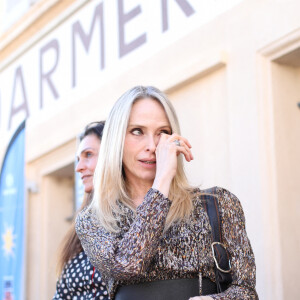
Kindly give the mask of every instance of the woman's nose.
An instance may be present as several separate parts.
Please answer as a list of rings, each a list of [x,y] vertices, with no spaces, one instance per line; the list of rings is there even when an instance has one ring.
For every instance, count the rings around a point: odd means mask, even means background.
[[[148,135],[147,142],[147,150],[150,151],[155,152],[157,145],[159,141],[159,137],[155,136],[151,136],[153,135],[149,136]]]
[[[80,159],[79,159],[76,165],[75,171],[78,172],[82,172],[84,168],[84,164],[82,160]]]

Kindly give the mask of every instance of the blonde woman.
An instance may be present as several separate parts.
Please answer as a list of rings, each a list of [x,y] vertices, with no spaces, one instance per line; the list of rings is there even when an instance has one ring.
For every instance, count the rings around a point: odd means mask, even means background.
[[[217,294],[214,257],[211,249],[212,239],[212,232],[204,206],[206,192],[190,186],[184,172],[183,159],[190,163],[193,159],[190,142],[181,135],[178,121],[173,106],[164,94],[156,88],[137,86],[128,91],[115,103],[107,119],[95,174],[95,191],[91,205],[80,213],[76,220],[76,230],[86,253],[92,262],[101,273],[106,284],[111,299],[120,300],[150,299],[163,300],[174,299],[178,300],[199,299],[258,299],[255,289],[255,263],[251,246],[246,234],[243,210],[237,198],[227,190],[220,188],[213,189],[214,196],[218,198],[219,209],[222,220],[222,232],[225,246],[230,254],[232,282],[225,291]]]

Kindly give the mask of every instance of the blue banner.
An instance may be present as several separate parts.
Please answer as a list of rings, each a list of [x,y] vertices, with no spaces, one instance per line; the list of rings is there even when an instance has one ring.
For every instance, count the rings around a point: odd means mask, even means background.
[[[25,120],[19,127],[12,138],[6,152],[3,162],[0,175],[0,300],[17,300],[24,299],[24,257],[25,251],[24,247],[25,237],[25,205],[24,166]]]

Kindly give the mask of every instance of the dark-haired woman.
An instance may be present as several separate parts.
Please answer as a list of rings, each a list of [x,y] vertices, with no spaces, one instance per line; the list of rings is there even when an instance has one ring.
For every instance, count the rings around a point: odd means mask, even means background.
[[[56,285],[56,292],[53,299],[103,299],[108,300],[108,294],[100,273],[92,266],[82,247],[77,235],[73,224],[65,238],[59,259],[58,268],[61,274]],[[81,209],[90,204],[93,187],[93,177],[98,158],[98,154],[104,126],[104,121],[89,123],[80,136],[80,143],[77,152],[77,159],[76,172],[80,172],[85,194],[84,200]]]

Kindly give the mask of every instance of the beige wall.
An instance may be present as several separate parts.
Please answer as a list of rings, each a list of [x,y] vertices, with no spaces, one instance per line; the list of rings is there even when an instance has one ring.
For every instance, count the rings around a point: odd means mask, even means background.
[[[17,21],[5,32],[1,36],[1,41],[0,62],[7,58],[15,51],[38,33],[60,14],[73,4],[77,0],[39,0],[23,15],[21,19]],[[4,5],[0,5],[0,13],[3,6]]]
[[[297,283],[297,269],[295,266],[300,266],[300,260],[299,256],[300,250],[300,233],[298,229],[300,226],[299,214],[300,214],[300,125],[300,110],[297,106],[299,99],[300,68],[294,67],[292,61],[290,65],[274,64],[272,67],[274,100],[274,111],[275,149],[277,173],[278,209],[278,215],[279,219],[282,269],[284,292],[284,299],[292,299],[295,295]],[[294,65],[299,65],[299,58],[296,59]]]
[[[205,187],[219,185],[229,189],[240,198],[245,211],[248,233],[256,256],[257,268],[257,289],[261,299],[294,299],[298,296],[296,278],[299,248],[299,216],[300,125],[299,92],[300,68],[299,64],[300,34],[300,1],[262,0],[245,0],[239,5],[166,47],[138,65],[131,68],[124,74],[119,74],[106,84],[97,89],[90,91],[88,96],[73,103],[63,100],[51,111],[43,111],[37,116],[28,120],[26,138],[27,145],[26,154],[27,179],[37,185],[38,192],[28,192],[27,274],[27,299],[50,299],[55,289],[55,274],[54,265],[56,250],[69,225],[66,219],[72,212],[73,180],[71,168],[74,158],[76,135],[86,123],[105,118],[112,104],[126,89],[138,84],[155,85],[168,93],[177,110],[183,133],[192,143],[195,161],[186,166],[191,182]],[[14,42],[9,43],[0,53],[0,61],[5,61],[6,56],[39,31],[36,27],[34,33],[29,28]],[[60,12],[67,9],[75,1],[60,1],[51,13],[44,14],[39,21],[43,27]]]
[[[206,188],[215,185],[229,187],[231,182],[230,173],[229,138],[228,101],[226,94],[226,67],[223,67],[213,72],[193,81],[180,88],[174,90],[168,95],[172,100],[179,117],[179,121],[182,126],[182,134],[188,138],[192,145],[192,149],[195,157],[193,162],[186,166],[190,181],[197,185],[201,184],[201,187]]]
[[[26,274],[26,291],[27,299],[51,299],[55,293],[56,272],[56,268],[59,246],[71,224],[69,219],[73,216],[74,186],[74,167],[73,162],[76,149],[76,143],[74,138],[73,140],[59,147],[46,155],[27,164],[26,169],[27,181],[34,184],[32,189],[28,191],[27,218],[27,241]]]

